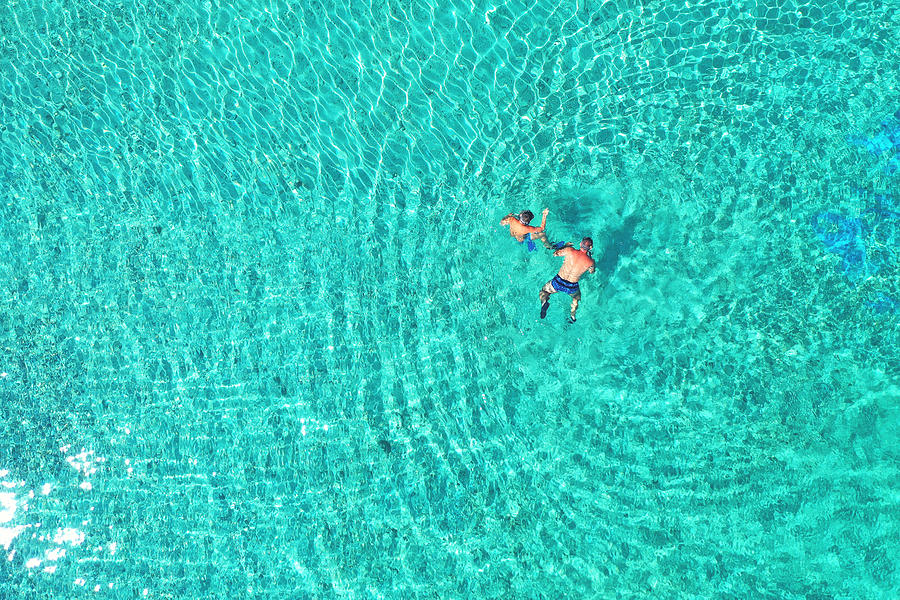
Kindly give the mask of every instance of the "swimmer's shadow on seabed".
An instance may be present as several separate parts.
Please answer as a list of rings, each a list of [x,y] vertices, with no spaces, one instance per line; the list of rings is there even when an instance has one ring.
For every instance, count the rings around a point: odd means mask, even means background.
[[[605,235],[606,241],[602,252],[595,256],[596,269],[608,279],[613,275],[622,257],[630,255],[637,247],[637,242],[634,237],[634,233],[639,220],[637,216],[633,215],[626,218],[621,226]]]

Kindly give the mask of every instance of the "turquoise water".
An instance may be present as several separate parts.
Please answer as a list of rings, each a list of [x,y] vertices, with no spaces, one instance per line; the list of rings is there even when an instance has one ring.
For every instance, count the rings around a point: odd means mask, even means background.
[[[900,107],[900,6],[897,2],[783,3],[472,2],[144,3],[8,2],[0,13],[0,494],[0,595],[4,598],[896,598],[900,593],[898,312],[900,176],[889,168],[897,153],[864,145]],[[560,265],[548,252],[525,253],[496,223],[507,212],[548,207],[552,239],[594,238],[598,270],[584,279],[578,323],[566,326],[567,302],[555,295],[547,320],[539,321],[537,292]]]

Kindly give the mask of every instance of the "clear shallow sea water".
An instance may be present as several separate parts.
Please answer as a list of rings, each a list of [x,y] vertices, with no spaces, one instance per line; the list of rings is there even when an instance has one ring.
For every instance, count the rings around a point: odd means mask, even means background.
[[[331,3],[119,3],[6,2],[0,16],[0,323],[0,596],[7,598],[892,598],[900,595],[898,312],[900,175],[889,168],[900,148],[880,152],[852,140],[889,138],[880,124],[900,109],[900,6],[897,2],[807,3]],[[496,224],[509,211],[547,207],[552,238],[594,237],[599,271],[584,280],[578,324],[565,326],[566,301],[555,295],[548,319],[539,321],[537,291],[560,264],[544,251],[528,255]]]

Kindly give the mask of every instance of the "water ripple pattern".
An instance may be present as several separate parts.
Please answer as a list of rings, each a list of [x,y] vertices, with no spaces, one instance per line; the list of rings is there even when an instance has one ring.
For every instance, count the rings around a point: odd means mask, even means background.
[[[897,224],[900,177],[891,116],[900,114],[900,6],[896,0],[837,2],[416,1],[249,1],[7,0],[0,11],[0,596],[6,598],[742,598],[827,599],[900,597],[898,494],[900,280]],[[552,240],[594,239],[598,273],[586,276],[576,325],[565,325],[566,302],[554,295],[547,319],[538,319],[538,291],[560,264],[544,250],[527,255],[496,223],[510,211],[547,208]]]

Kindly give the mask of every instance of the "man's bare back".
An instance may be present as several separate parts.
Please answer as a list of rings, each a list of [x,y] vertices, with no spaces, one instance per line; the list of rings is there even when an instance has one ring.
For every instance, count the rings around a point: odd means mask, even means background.
[[[558,276],[573,283],[578,282],[582,275],[586,272],[594,273],[595,269],[595,261],[583,250],[577,250],[571,247],[566,247],[554,252],[554,256],[564,256],[564,262],[559,271]]]

